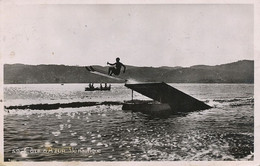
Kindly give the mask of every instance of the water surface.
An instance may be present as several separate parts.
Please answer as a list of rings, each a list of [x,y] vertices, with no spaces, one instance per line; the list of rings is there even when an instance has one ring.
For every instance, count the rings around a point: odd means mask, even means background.
[[[5,109],[4,122],[4,155],[5,161],[148,161],[154,160],[177,161],[192,161],[197,160],[201,161],[216,160],[253,160],[254,146],[254,105],[253,84],[170,84],[174,87],[214,107],[211,109],[179,115],[175,115],[165,118],[158,118],[140,113],[133,113],[122,110],[122,105],[99,105],[87,107],[71,108],[69,107],[50,110],[12,109]],[[85,92],[84,89],[89,84],[67,84],[63,85],[57,84],[15,84],[11,85],[4,85],[4,101],[6,107],[22,105],[62,103],[116,101],[121,102],[131,99],[131,91],[121,84],[112,84],[112,91],[103,91]],[[134,93],[134,99],[149,99],[139,94]]]

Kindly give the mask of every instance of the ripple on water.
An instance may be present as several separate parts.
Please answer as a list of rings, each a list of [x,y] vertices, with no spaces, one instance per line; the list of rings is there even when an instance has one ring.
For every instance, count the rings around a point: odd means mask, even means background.
[[[51,133],[55,136],[58,136],[62,133],[59,131],[55,131],[57,132],[53,132]]]
[[[86,139],[87,138],[83,136],[79,136],[78,139],[82,141],[85,141]]]
[[[71,133],[72,136],[74,136],[78,133],[76,132]]]
[[[59,125],[61,131],[62,130],[64,129],[64,125],[62,124]]]
[[[97,146],[102,146],[104,144],[100,142],[99,143],[98,141]]]
[[[44,146],[46,147],[50,147],[53,146],[50,142],[46,141],[48,142],[45,142]]]
[[[77,146],[77,143],[73,142],[69,144],[71,145],[69,146]]]

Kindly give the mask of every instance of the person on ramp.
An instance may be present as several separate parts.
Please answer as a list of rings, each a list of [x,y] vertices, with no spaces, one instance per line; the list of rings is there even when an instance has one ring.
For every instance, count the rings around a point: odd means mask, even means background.
[[[123,72],[124,74],[126,69],[125,65],[120,62],[120,58],[116,58],[116,63],[112,64],[108,62],[106,63],[109,65],[111,65],[111,67],[109,67],[108,71],[108,75],[112,76],[114,74],[115,75],[119,75],[120,74],[121,68],[122,66],[124,68]]]

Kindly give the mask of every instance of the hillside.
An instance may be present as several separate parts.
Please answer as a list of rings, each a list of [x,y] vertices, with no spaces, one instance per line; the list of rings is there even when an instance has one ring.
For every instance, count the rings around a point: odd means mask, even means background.
[[[133,79],[137,81],[144,82],[159,82],[163,81],[169,83],[254,83],[254,61],[244,60],[232,63],[213,66],[201,65],[192,66],[187,68],[179,67],[171,67],[165,66],[156,68],[152,67],[143,67],[127,66],[127,71],[120,76],[126,79]],[[4,84],[11,84],[38,83],[76,83],[99,82],[117,82],[117,81],[106,78],[99,76],[94,75],[87,72],[85,68],[81,66],[50,65],[35,65],[13,64],[4,64]],[[107,67],[95,66],[96,69],[100,70],[107,71]]]

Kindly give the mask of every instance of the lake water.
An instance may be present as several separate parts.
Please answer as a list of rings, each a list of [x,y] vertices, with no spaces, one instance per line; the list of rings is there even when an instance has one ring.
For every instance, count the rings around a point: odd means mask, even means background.
[[[158,118],[140,113],[132,113],[128,111],[123,111],[120,102],[131,99],[131,91],[122,84],[112,84],[112,91],[100,91],[88,92],[83,90],[88,84],[12,84],[4,85],[4,157],[5,161],[153,161],[195,161],[224,160],[253,160],[254,156],[254,84],[169,84],[172,86],[214,107],[207,110],[193,112],[181,115],[172,115],[166,118]],[[48,104],[83,102],[102,102],[109,101],[119,102],[119,104],[110,104],[75,108],[68,107],[48,110],[38,109],[7,109],[11,106],[20,106],[36,104]],[[149,99],[137,93],[134,93],[134,99]]]

